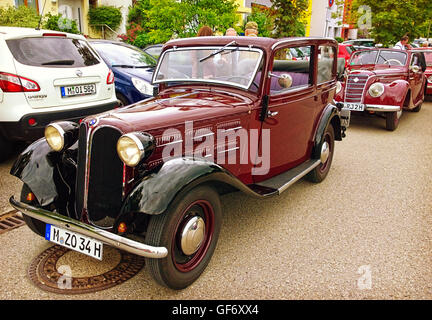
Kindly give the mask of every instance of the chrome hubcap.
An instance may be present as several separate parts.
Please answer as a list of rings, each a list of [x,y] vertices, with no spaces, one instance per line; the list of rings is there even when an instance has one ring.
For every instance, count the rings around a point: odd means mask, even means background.
[[[181,249],[185,255],[191,255],[195,253],[200,247],[204,239],[205,233],[205,223],[203,219],[198,216],[194,216],[186,223],[182,231],[181,236]]]
[[[327,141],[324,141],[323,146],[322,144],[320,160],[323,165],[328,159],[330,152],[329,143],[328,145]]]

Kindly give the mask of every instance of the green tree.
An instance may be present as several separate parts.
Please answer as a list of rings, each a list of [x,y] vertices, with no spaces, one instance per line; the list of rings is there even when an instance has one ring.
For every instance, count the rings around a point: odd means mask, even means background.
[[[44,29],[61,31],[71,33],[78,34],[80,33],[78,29],[76,21],[65,18],[60,14],[56,15],[52,15],[51,13],[47,13],[44,17],[44,21],[43,26]]]
[[[38,26],[40,18],[35,9],[24,6],[20,6],[17,8],[10,6],[3,8],[0,7],[0,25],[5,26],[23,27],[34,28]]]
[[[89,24],[97,26],[107,24],[111,29],[115,30],[119,27],[122,20],[122,15],[120,9],[113,6],[97,6],[99,7],[90,8],[88,12]]]
[[[376,42],[386,45],[396,44],[403,35],[408,34],[411,40],[421,36],[425,36],[424,32],[426,28],[421,28],[431,20],[432,1],[428,0],[383,0],[379,1],[373,0],[355,0],[353,4],[353,16],[354,22],[356,22],[361,30],[369,14],[370,22],[370,35],[374,38]]]
[[[201,26],[206,25],[212,28],[214,32],[218,31],[222,33],[227,29],[234,26],[238,20],[236,13],[237,6],[233,0],[222,0],[218,1],[210,0],[184,0],[180,2],[173,0],[138,0],[129,11],[128,18],[128,33],[122,37],[128,41],[141,46],[149,44],[163,43],[174,37],[188,37],[195,36]],[[130,36],[133,31],[133,37]]]
[[[272,6],[275,28],[275,37],[280,38],[280,37],[305,36],[305,26],[303,22],[309,5],[309,0],[272,0]]]
[[[258,36],[265,37],[271,37],[274,26],[273,18],[271,16],[270,12],[266,11],[262,11],[258,9],[253,9],[252,14],[248,16],[245,22],[244,23],[245,26],[247,22],[251,21],[255,21],[258,25]]]

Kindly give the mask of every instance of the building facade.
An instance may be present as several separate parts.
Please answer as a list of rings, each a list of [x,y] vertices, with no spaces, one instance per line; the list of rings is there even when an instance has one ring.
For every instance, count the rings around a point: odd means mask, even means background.
[[[344,2],[340,1],[330,0],[310,0],[310,19],[307,28],[306,33],[308,36],[329,37],[333,38],[342,36],[343,24],[343,18]]]
[[[100,26],[90,27],[87,15],[90,7],[94,7],[104,5],[114,6],[120,8],[123,16],[122,23],[116,32],[120,34],[126,32],[127,15],[129,8],[132,4],[132,0],[0,0],[0,7],[13,6],[17,7],[23,5],[34,8],[39,14],[44,15],[48,13],[55,15],[60,14],[64,17],[76,21],[78,28],[82,34],[90,36],[92,38],[100,38],[102,35]],[[115,38],[115,34],[110,36]]]

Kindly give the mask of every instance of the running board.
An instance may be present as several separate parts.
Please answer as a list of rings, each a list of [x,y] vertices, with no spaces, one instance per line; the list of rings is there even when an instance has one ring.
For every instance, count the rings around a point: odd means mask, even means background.
[[[319,159],[311,159],[301,164],[294,168],[262,182],[248,186],[253,190],[263,196],[279,195],[280,194],[306,175],[322,163]]]

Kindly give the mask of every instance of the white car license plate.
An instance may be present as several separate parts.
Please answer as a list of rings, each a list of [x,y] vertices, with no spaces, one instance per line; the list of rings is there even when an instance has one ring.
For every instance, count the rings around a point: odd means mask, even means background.
[[[99,241],[83,235],[63,229],[53,225],[46,224],[45,239],[81,253],[82,253],[102,261],[103,253],[103,243]]]
[[[94,84],[87,84],[83,85],[67,86],[61,87],[61,95],[63,98],[75,96],[90,95],[96,94],[96,85]]]
[[[365,105],[364,104],[352,103],[344,103],[344,107],[352,111],[364,111],[365,107]]]

